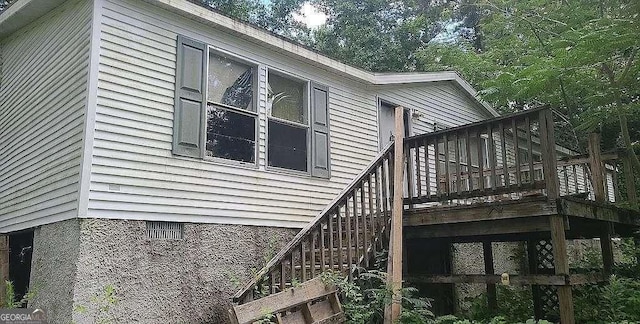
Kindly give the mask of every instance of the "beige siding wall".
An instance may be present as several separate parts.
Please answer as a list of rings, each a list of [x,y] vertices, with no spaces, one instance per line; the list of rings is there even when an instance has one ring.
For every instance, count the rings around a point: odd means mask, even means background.
[[[0,51],[3,59],[0,88],[0,230],[4,232],[22,229],[77,216],[80,161],[81,157],[91,24],[91,8],[90,1],[71,0],[9,36],[0,41]]]
[[[303,226],[319,211],[372,160],[378,150],[377,97],[379,90],[343,78],[280,53],[269,51],[258,45],[139,1],[116,1],[106,0],[103,9],[95,140],[89,199],[89,217],[144,219],[297,227]],[[176,45],[177,33],[209,44],[212,48],[234,54],[259,66],[258,144],[259,148],[257,167],[173,156],[171,151],[172,139]],[[326,84],[330,89],[331,180],[271,170],[266,166],[266,69],[274,69],[296,77]],[[427,111],[436,110],[444,117],[448,112],[441,107],[467,99],[453,99],[449,102],[440,102],[440,97],[432,99],[428,92],[413,104]],[[454,87],[445,83],[432,90],[443,98],[462,96]],[[410,91],[390,90],[389,97],[406,98],[433,86],[418,87]],[[461,120],[478,120],[478,112]],[[427,103],[419,102],[426,97]]]

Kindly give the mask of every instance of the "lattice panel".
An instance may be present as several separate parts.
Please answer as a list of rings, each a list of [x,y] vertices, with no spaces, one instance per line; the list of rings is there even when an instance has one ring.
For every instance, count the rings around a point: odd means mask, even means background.
[[[551,241],[542,240],[537,242],[535,246],[537,263],[537,268],[539,273],[554,273],[554,264],[553,247]],[[550,318],[555,314],[559,314],[559,304],[556,287],[551,286],[539,286],[535,288],[539,291],[541,309],[546,318]]]

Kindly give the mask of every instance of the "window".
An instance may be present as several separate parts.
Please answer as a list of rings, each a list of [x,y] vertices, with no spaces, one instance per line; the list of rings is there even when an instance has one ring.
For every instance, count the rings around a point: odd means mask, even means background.
[[[268,86],[267,105],[270,115],[268,126],[268,166],[308,172],[308,130],[306,96],[307,87],[305,82],[291,79],[269,71],[268,78]]]
[[[215,157],[251,163],[255,163],[256,147],[256,118],[254,100],[254,67],[249,65],[237,62],[217,53],[211,52],[209,56],[207,87],[206,145],[206,156]]]
[[[205,44],[178,35],[177,44],[176,89],[173,136],[173,154],[190,157],[223,159],[256,164],[258,160],[258,152],[266,152],[266,165],[271,167],[305,172],[314,176],[328,178],[330,169],[329,140],[328,88],[310,81],[305,81],[269,71],[267,75],[267,83],[258,84],[258,66],[212,49]],[[268,133],[264,146],[258,150],[257,131],[259,124],[266,126]],[[269,113],[264,117],[258,114],[258,103],[266,103]],[[258,92],[267,98],[258,99]]]

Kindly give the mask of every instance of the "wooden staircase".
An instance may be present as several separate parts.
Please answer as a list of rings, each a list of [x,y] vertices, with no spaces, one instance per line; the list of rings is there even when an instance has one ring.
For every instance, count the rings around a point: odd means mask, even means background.
[[[338,271],[353,281],[360,269],[371,268],[374,255],[383,250],[389,251],[388,274],[401,274],[402,237],[403,228],[419,227],[421,237],[456,237],[477,238],[515,233],[511,222],[524,228],[530,222],[529,232],[536,234],[547,228],[558,251],[553,258],[564,259],[565,234],[584,234],[589,228],[564,229],[563,217],[584,218],[602,222],[606,210],[608,226],[639,226],[634,220],[622,221],[625,211],[618,211],[609,203],[620,199],[618,173],[631,174],[629,158],[619,152],[600,154],[599,140],[590,140],[589,155],[581,155],[555,144],[553,110],[544,107],[403,139],[402,120],[396,120],[396,138],[403,147],[396,152],[392,142],[307,226],[302,230],[245,286],[233,296],[235,306],[231,314],[236,321],[249,323],[266,307],[279,323],[313,323],[342,321],[338,299],[330,297],[336,289],[318,281],[319,274],[329,270]],[[398,302],[385,309],[385,322],[391,323],[400,311]],[[636,203],[635,185],[628,174],[625,180],[630,202]],[[560,203],[578,195],[583,198],[572,204],[578,212],[561,209]],[[556,269],[556,276],[567,276],[569,263],[563,261]],[[569,284],[564,283],[559,299],[571,300]],[[563,322],[572,323],[572,309],[562,308]],[[533,198],[545,203],[540,210],[526,208]],[[313,294],[294,298],[303,292],[302,287],[313,287]],[[387,284],[397,285],[402,279],[389,275]],[[288,302],[274,305],[268,304],[282,298]],[[404,213],[403,217],[391,217],[394,210],[396,214]],[[452,231],[451,224],[456,224],[457,231]],[[513,212],[506,205],[515,206]]]
[[[282,292],[291,287],[296,287],[319,276],[323,272],[329,270],[339,271],[352,280],[358,269],[369,268],[372,264],[372,259],[376,252],[386,249],[388,243],[390,214],[392,209],[393,159],[393,143],[391,143],[358,175],[352,183],[348,186],[307,226],[303,229],[262,269],[257,273],[256,277],[233,296],[234,303],[241,305],[264,297]],[[292,310],[280,310],[283,314]]]

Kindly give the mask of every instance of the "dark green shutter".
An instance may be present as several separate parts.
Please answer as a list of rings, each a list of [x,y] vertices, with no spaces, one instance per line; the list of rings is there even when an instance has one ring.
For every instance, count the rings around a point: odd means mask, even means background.
[[[176,91],[175,98],[173,144],[173,154],[194,157],[203,157],[204,151],[204,121],[206,117],[206,106],[205,93],[207,68],[206,66],[207,48],[205,44],[178,35],[177,42]]]
[[[328,87],[321,85],[312,83],[311,100],[311,127],[312,135],[311,139],[312,163],[312,176],[330,178],[330,151],[329,128],[329,96]]]

